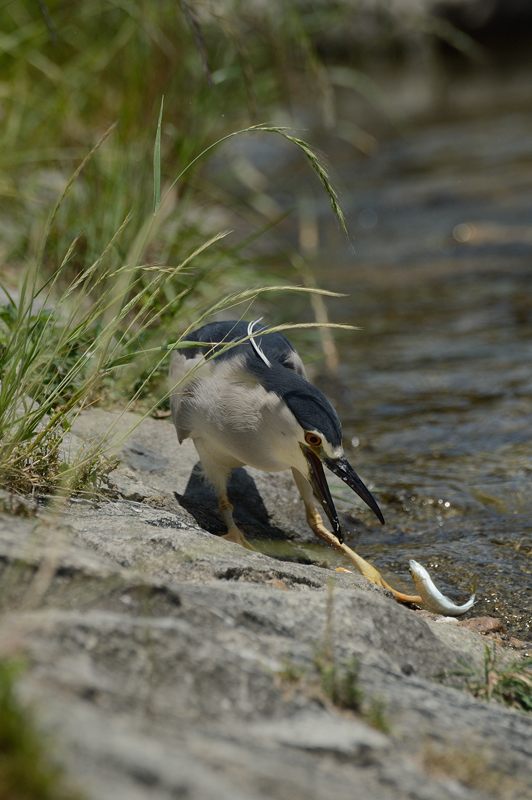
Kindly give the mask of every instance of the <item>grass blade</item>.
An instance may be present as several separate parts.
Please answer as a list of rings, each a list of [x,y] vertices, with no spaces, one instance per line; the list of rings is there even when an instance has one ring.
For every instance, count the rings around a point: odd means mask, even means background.
[[[153,208],[154,214],[158,209],[160,204],[161,194],[161,132],[164,102],[164,95],[162,95],[155,140],[153,158],[153,177],[154,195]]]

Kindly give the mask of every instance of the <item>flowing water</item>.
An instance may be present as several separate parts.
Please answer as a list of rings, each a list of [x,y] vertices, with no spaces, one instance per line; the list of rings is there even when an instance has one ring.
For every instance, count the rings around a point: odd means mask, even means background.
[[[461,603],[476,582],[479,601],[475,613],[502,617],[511,633],[526,638],[530,633],[530,590],[532,442],[532,110],[492,111],[487,116],[426,120],[388,139],[371,158],[363,160],[337,154],[334,166],[351,185],[347,208],[356,253],[321,249],[317,278],[321,285],[349,292],[349,298],[334,303],[334,318],[362,326],[362,331],[338,338],[342,364],[338,382],[321,383],[337,401],[344,425],[349,458],[375,491],[386,518],[385,528],[361,511],[348,541],[387,573],[402,576],[409,584],[408,559],[413,557],[429,568],[440,588]],[[347,489],[338,502],[346,510],[349,498]]]

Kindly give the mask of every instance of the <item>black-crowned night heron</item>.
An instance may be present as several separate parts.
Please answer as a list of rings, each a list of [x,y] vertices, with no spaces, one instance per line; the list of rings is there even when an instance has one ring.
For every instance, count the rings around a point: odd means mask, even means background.
[[[375,499],[344,456],[341,423],[335,410],[323,393],[308,381],[302,361],[287,339],[279,333],[261,334],[262,328],[240,321],[210,323],[191,333],[186,340],[198,344],[172,354],[170,369],[172,415],[180,443],[190,436],[196,448],[206,477],[212,484],[218,497],[220,511],[227,528],[226,539],[253,549],[233,520],[233,508],[227,496],[227,482],[232,469],[247,465],[268,472],[291,470],[304,504],[308,523],[315,534],[348,557],[352,564],[369,580],[392,591],[397,599],[415,603],[418,598],[405,595],[391,588],[376,569],[344,544],[340,525],[324,472],[323,464],[354,490],[384,524],[384,519]],[[333,528],[333,534],[324,525],[315,500],[320,502]],[[222,349],[227,343],[241,340],[252,337],[228,349]]]

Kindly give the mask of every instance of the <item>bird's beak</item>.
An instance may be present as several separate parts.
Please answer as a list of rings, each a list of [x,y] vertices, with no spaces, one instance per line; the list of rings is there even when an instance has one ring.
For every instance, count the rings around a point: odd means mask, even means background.
[[[385,522],[383,515],[374,497],[357,474],[345,457],[335,459],[329,458],[324,459],[326,466],[339,477],[358,494],[361,499],[365,502],[374,513],[383,525]]]
[[[309,480],[315,495],[323,507],[331,524],[335,535],[342,544],[343,542],[343,537],[336,509],[333,502],[327,482],[320,457],[309,447],[302,446],[303,451],[309,467]]]
[[[343,537],[336,509],[332,499],[323,468],[321,459],[310,447],[302,447],[309,467],[309,479],[316,497],[323,507],[332,526],[334,534],[342,544]],[[323,459],[326,466],[352,488],[370,508],[383,525],[385,521],[383,515],[374,497],[344,456],[336,459],[330,458]]]

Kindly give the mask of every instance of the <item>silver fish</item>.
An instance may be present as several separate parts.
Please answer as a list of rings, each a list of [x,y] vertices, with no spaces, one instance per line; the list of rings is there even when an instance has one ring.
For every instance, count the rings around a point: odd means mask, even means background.
[[[459,616],[467,612],[474,605],[475,599],[475,594],[472,594],[469,600],[465,603],[461,605],[457,605],[439,591],[433,582],[427,570],[420,564],[414,560],[410,560],[409,564],[411,575],[422,600],[422,607],[432,612],[447,616]]]

